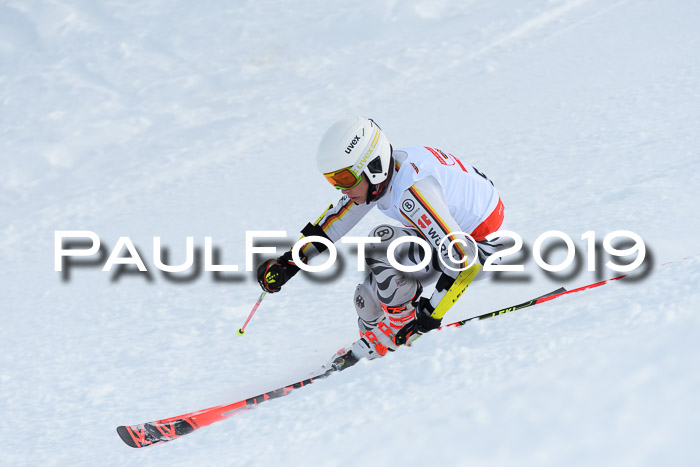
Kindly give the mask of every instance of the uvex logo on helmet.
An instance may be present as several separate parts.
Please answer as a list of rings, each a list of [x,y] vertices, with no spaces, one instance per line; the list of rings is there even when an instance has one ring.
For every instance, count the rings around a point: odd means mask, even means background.
[[[352,150],[358,142],[359,142],[360,138],[359,136],[355,135],[353,139],[347,147],[345,151],[345,153],[350,154]]]

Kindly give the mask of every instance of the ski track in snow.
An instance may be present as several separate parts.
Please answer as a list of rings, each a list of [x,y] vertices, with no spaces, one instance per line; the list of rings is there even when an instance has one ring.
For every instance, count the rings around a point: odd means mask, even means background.
[[[525,36],[534,31],[541,29],[554,22],[561,20],[563,16],[585,4],[587,0],[576,0],[564,2],[559,6],[545,11],[519,25],[510,32],[477,50],[471,57],[473,59],[486,55],[495,48],[520,40]]]
[[[286,9],[269,2],[91,1],[4,1],[0,7],[0,251],[2,287],[0,345],[1,464],[6,465],[271,465],[424,464],[475,465],[698,465],[695,450],[700,330],[700,243],[697,239],[700,175],[699,6],[691,2],[573,0],[471,1],[392,0],[328,6],[308,0]],[[324,130],[333,120],[349,114],[369,115],[381,123],[395,147],[425,143],[458,154],[493,178],[506,204],[508,223],[531,246],[540,233],[557,228],[571,235],[585,266],[584,232],[626,229],[642,235],[649,249],[651,272],[643,281],[618,282],[462,328],[430,334],[385,359],[367,363],[158,448],[135,450],[125,447],[113,429],[119,425],[154,420],[246,398],[310,376],[336,350],[357,336],[351,291],[362,276],[352,269],[352,255],[340,280],[319,284],[300,277],[263,302],[243,339],[235,335],[260,292],[250,273],[219,283],[208,272],[184,284],[169,280],[153,267],[152,238],[160,235],[174,265],[183,262],[186,235],[201,249],[204,236],[212,236],[224,263],[244,265],[245,230],[287,230],[291,240],[336,197],[315,171],[313,153]],[[53,271],[53,231],[82,229],[96,231],[109,251],[121,236],[131,236],[150,270],[149,278],[100,272],[100,266],[73,269],[68,283]],[[450,322],[528,300],[563,285],[569,289],[615,275],[575,272],[563,283],[538,271],[530,255],[523,281],[476,283],[445,318]],[[386,218],[372,212],[351,234],[364,235]]]

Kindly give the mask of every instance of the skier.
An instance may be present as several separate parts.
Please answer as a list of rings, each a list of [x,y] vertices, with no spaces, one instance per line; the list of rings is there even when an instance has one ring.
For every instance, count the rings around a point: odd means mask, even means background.
[[[479,272],[487,257],[503,247],[497,238],[486,241],[488,235],[499,230],[504,220],[504,206],[492,182],[481,172],[451,154],[429,147],[408,147],[394,150],[381,129],[373,120],[357,117],[336,122],[324,135],[317,151],[317,168],[343,196],[335,208],[332,204],[314,224],[310,223],[301,231],[304,236],[320,236],[335,242],[348,233],[374,206],[403,226],[381,224],[374,228],[368,236],[381,238],[381,242],[366,245],[366,259],[370,274],[355,288],[354,299],[361,338],[348,350],[343,350],[331,363],[339,371],[363,358],[377,358],[424,333],[439,327],[443,316]],[[424,238],[431,246],[431,256],[419,271],[408,273],[394,268],[389,262],[387,248],[393,241],[407,237]],[[289,251],[278,258],[265,261],[258,267],[257,278],[262,288],[273,294],[300,270]],[[406,241],[395,248],[394,255],[403,266],[418,266],[423,259],[421,245]],[[300,251],[301,260],[305,262],[327,249],[322,242],[307,243]],[[435,290],[430,297],[421,297],[423,287],[435,283]]]

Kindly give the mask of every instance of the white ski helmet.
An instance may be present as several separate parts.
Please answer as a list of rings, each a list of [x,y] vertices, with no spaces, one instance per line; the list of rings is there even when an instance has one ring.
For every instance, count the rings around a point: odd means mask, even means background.
[[[377,186],[386,180],[393,169],[391,155],[392,151],[389,141],[374,120],[358,117],[340,120],[328,129],[322,139],[317,152],[317,165],[319,170],[328,180],[332,185],[339,189],[349,189],[360,183],[362,172],[366,175],[370,184]]]

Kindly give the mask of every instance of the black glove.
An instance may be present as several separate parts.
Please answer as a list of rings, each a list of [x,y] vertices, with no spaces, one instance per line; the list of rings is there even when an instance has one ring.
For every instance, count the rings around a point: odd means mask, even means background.
[[[257,278],[259,283],[264,290],[270,293],[274,293],[280,291],[282,286],[298,272],[300,268],[293,263],[291,251],[289,251],[275,260],[271,259],[260,264],[257,270]]]
[[[430,303],[429,298],[421,297],[419,304],[416,310],[416,320],[418,331],[421,333],[425,333],[440,327],[442,319],[435,319],[430,317],[434,310],[433,306]]]
[[[441,319],[435,319],[430,316],[434,309],[430,303],[429,298],[425,297],[421,297],[416,308],[416,319],[408,323],[408,324],[398,331],[395,337],[395,343],[398,345],[403,345],[415,334],[423,334],[441,326]]]

